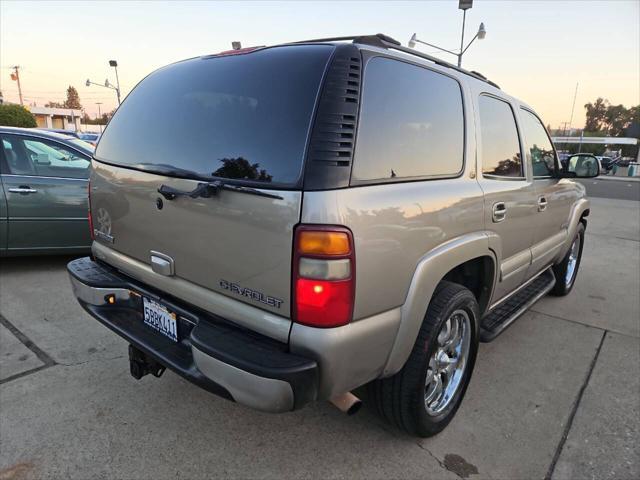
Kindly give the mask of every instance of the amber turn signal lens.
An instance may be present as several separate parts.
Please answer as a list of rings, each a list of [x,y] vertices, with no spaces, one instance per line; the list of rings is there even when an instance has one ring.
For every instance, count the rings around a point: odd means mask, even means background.
[[[350,253],[350,249],[349,238],[347,234],[343,232],[323,231],[299,231],[298,254],[326,255],[346,255]]]

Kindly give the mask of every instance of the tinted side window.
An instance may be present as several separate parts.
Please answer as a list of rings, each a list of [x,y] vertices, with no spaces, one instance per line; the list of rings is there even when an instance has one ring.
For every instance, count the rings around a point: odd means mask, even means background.
[[[507,177],[524,177],[518,134],[513,111],[508,103],[493,97],[483,95],[479,97],[480,129],[482,144],[482,156],[483,174]]]
[[[72,178],[88,178],[90,162],[88,158],[56,142],[37,138],[11,135],[5,135],[2,144],[8,168],[11,174],[20,175]]]
[[[545,129],[537,117],[527,110],[521,109],[522,126],[525,143],[527,147],[526,153],[528,161],[532,164],[534,177],[546,177],[554,175],[556,170],[556,161],[554,149]]]
[[[352,178],[356,183],[405,178],[457,174],[462,170],[463,162],[464,131],[462,97],[459,84],[451,78],[417,66],[386,58],[378,57],[370,60],[365,69],[364,86]]]

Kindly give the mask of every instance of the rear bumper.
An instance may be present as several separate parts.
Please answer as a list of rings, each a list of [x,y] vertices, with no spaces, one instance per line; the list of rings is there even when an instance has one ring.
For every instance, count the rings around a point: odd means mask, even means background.
[[[317,398],[318,380],[318,367],[315,361],[302,356],[289,353],[287,345],[255,333],[241,329],[220,318],[169,298],[105,265],[97,263],[87,257],[71,261],[68,266],[72,287],[81,306],[96,319],[153,359],[204,389],[247,406],[267,412],[283,412],[296,409]],[[144,324],[142,318],[142,296],[160,301],[177,315],[179,341],[175,342],[159,334]],[[115,303],[109,304],[105,298],[109,295],[115,296]]]

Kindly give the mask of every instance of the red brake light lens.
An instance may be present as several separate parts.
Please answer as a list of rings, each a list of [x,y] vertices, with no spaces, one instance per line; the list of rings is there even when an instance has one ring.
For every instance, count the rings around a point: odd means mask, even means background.
[[[346,324],[351,320],[353,298],[352,281],[328,281],[298,278],[296,282],[296,322],[316,327],[334,327]]]
[[[355,290],[355,257],[351,232],[343,227],[308,225],[301,225],[295,230],[293,276],[293,319],[298,323],[314,327],[325,328],[341,326],[349,323],[352,319]]]

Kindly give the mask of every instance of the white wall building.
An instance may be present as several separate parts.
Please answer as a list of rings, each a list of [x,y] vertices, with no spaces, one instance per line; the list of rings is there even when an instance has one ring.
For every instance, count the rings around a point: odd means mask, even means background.
[[[27,107],[36,118],[37,126],[40,128],[61,129],[73,131],[81,131],[81,124],[80,124],[82,112],[76,109],[57,108],[30,106]]]

